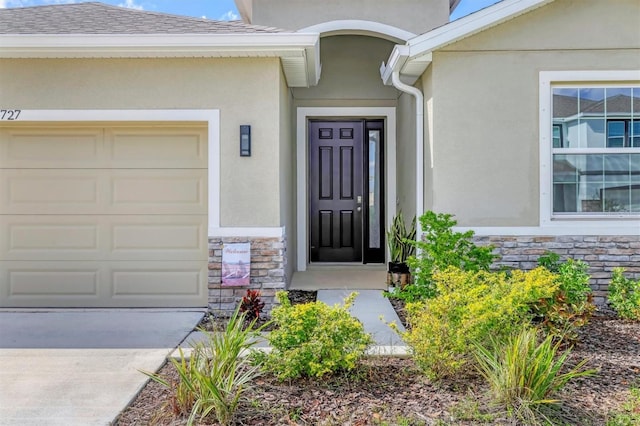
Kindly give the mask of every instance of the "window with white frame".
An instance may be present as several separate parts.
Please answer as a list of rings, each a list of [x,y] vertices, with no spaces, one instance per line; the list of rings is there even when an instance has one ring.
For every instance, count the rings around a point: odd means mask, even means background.
[[[582,215],[621,216],[627,215],[634,216],[640,214],[640,84],[564,84],[551,82],[552,106],[552,123],[548,131],[551,138],[552,172],[552,215],[556,217]]]

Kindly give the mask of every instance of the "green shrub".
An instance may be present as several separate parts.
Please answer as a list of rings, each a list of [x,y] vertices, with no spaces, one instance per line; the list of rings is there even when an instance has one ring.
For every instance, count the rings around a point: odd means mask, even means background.
[[[548,251],[543,255],[538,258],[538,265],[543,267],[551,272],[556,273],[558,272],[561,263],[560,260],[560,256],[554,252]]]
[[[568,343],[575,342],[577,338],[577,329],[587,324],[595,309],[593,301],[592,289],[589,284],[588,264],[579,260],[569,259],[565,262],[561,262],[557,254],[550,252],[539,258],[538,264],[557,274],[559,286],[552,299],[543,300],[534,306],[534,310],[537,314],[546,332]]]
[[[608,300],[613,308],[621,318],[640,320],[640,280],[634,280],[624,277],[624,268],[614,268],[612,278],[609,288]]]
[[[428,299],[437,296],[437,289],[432,276],[437,272],[452,266],[465,271],[473,271],[488,270],[497,256],[493,254],[493,246],[478,246],[473,243],[473,230],[462,233],[456,232],[452,229],[457,223],[451,214],[439,214],[429,211],[419,218],[424,239],[414,242],[419,252],[416,256],[411,256],[408,261],[414,277],[414,283],[406,287],[396,296],[409,302],[414,302]]]
[[[250,387],[251,382],[260,374],[260,365],[250,365],[247,354],[254,344],[261,328],[255,329],[255,321],[246,325],[245,317],[236,309],[223,332],[209,332],[201,330],[206,336],[206,341],[193,344],[191,355],[188,359],[180,348],[180,359],[169,359],[178,372],[179,380],[175,383],[155,373],[143,372],[153,380],[170,389],[173,393],[172,400],[174,413],[180,415],[188,415],[188,425],[193,424],[197,417],[203,419],[213,413],[220,424],[226,425],[230,423],[242,396]]]
[[[545,416],[544,411],[555,406],[560,401],[553,397],[572,379],[593,375],[596,370],[583,370],[587,360],[580,361],[575,367],[568,369],[564,366],[570,351],[559,353],[559,343],[554,344],[551,336],[546,337],[541,343],[538,342],[537,329],[525,326],[520,331],[511,336],[504,342],[492,339],[488,345],[476,344],[474,352],[479,370],[490,386],[494,401],[505,406],[509,414],[528,425],[543,424],[540,420],[554,424],[551,420]]]
[[[539,300],[551,298],[558,288],[557,277],[543,268],[538,268],[532,271],[526,272],[516,270],[509,274],[502,272],[464,271],[452,267],[433,275],[437,296],[422,302],[407,304],[409,329],[402,336],[410,347],[416,363],[431,379],[438,379],[453,375],[469,362],[474,362],[472,342],[485,343],[490,336],[500,337],[509,335],[522,324],[529,323],[531,316],[531,306]]]
[[[276,296],[280,304],[272,310],[272,318],[277,327],[268,337],[272,350],[270,354],[263,356],[267,370],[273,372],[281,379],[303,377],[301,376],[318,377],[331,373],[355,368],[366,349],[372,342],[370,335],[365,332],[361,323],[350,315],[348,310],[358,293],[353,293],[346,298],[343,306],[330,306],[318,301],[310,303],[291,305],[286,292],[278,292]]]

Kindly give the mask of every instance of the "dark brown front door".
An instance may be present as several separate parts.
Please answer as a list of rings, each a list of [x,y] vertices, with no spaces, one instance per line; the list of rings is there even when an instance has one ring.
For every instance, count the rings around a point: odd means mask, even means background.
[[[363,202],[363,151],[364,121],[346,121],[342,122],[310,121],[309,126],[310,212],[310,261],[315,262],[362,262]]]

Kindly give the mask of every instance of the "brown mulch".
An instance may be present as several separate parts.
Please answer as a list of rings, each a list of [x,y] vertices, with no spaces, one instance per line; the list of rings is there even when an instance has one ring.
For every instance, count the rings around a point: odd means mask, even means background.
[[[260,377],[237,411],[234,425],[492,425],[512,425],[504,417],[486,402],[486,387],[478,377],[468,377],[457,382],[433,383],[421,374],[411,359],[381,357],[366,359],[355,372],[328,378],[298,380],[281,382],[270,376]],[[630,386],[640,386],[640,322],[621,321],[607,311],[597,313],[580,332],[580,341],[571,355],[572,363],[587,357],[590,361],[588,366],[600,370],[598,375],[569,383],[561,395],[563,402],[559,416],[562,425],[596,426],[606,424],[607,414],[619,409],[628,397]],[[114,424],[123,426],[134,425],[186,425],[185,418],[175,418],[168,407],[169,391],[156,383],[150,382]],[[159,373],[176,379],[177,375],[172,366],[166,364]]]
[[[205,315],[196,328],[200,330],[203,330],[211,332],[222,331],[227,323],[227,317],[220,317],[213,314]],[[317,291],[293,290],[288,290],[287,295],[292,305],[313,302],[315,302],[317,298]],[[268,318],[261,316],[254,325],[254,328],[262,328],[263,332],[272,331],[275,327],[274,323],[270,323]],[[245,326],[249,325],[250,321],[246,321]]]

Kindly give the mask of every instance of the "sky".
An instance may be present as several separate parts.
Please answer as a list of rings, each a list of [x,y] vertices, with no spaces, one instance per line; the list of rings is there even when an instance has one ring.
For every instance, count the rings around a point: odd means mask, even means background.
[[[234,20],[241,19],[233,0],[93,0],[114,5],[127,7],[135,9],[176,14],[216,20]],[[77,3],[91,0],[0,0],[0,8],[22,7],[54,4]],[[453,20],[488,6],[497,2],[499,0],[462,0],[451,18]]]

